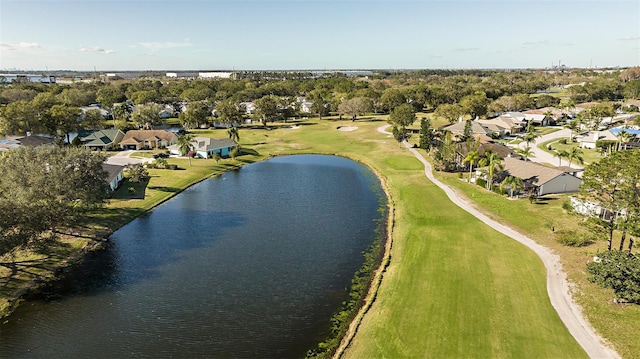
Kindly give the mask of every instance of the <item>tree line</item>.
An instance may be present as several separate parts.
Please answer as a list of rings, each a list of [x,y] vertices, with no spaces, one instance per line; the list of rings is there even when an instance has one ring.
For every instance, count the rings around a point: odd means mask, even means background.
[[[143,78],[132,80],[100,81],[53,85],[29,83],[10,84],[0,87],[0,134],[46,133],[60,137],[79,128],[100,128],[104,126],[150,128],[163,122],[158,113],[167,106],[180,113],[180,122],[184,127],[193,128],[210,121],[238,123],[248,116],[242,104],[252,102],[256,105],[255,118],[265,124],[272,121],[285,120],[300,114],[297,98],[302,97],[313,102],[312,112],[321,118],[330,114],[344,115],[354,119],[366,113],[389,114],[401,104],[410,104],[417,111],[435,111],[437,115],[452,122],[464,115],[475,117],[500,112],[561,105],[556,97],[544,93],[534,98],[530,95],[569,80],[579,84],[569,88],[572,104],[586,100],[608,100],[638,96],[640,91],[634,90],[640,82],[637,72],[631,69],[611,74],[597,74],[574,71],[563,73],[527,70],[517,71],[410,71],[385,74],[381,72],[369,77],[348,77],[337,74],[314,78],[289,74],[283,80],[281,73],[267,74],[256,73],[241,75],[234,79],[200,80]],[[110,111],[113,122],[106,122],[97,110],[81,113],[78,108],[96,103]]]
[[[110,192],[106,179],[107,174],[102,167],[104,158],[100,155],[81,148],[50,146],[31,147],[20,147],[13,150],[0,152],[0,167],[2,171],[0,178],[0,249],[1,256],[17,248],[44,248],[61,233],[69,233],[69,229],[82,224],[90,213],[103,204]]]

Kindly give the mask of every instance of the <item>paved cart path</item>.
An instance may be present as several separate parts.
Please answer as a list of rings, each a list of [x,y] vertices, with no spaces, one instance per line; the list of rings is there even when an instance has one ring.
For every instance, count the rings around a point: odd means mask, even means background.
[[[448,186],[436,179],[433,174],[431,164],[415,149],[405,142],[405,147],[424,165],[426,177],[444,191],[452,202],[499,232],[523,244],[532,250],[542,259],[547,271],[547,289],[551,303],[569,331],[591,358],[621,358],[614,350],[605,345],[603,340],[590,325],[583,316],[579,306],[574,302],[570,292],[570,288],[558,256],[554,254],[547,248],[538,244],[533,240],[509,227],[502,224],[490,218],[475,208],[473,204],[463,199]],[[378,128],[379,133],[390,134],[386,130],[389,124]]]

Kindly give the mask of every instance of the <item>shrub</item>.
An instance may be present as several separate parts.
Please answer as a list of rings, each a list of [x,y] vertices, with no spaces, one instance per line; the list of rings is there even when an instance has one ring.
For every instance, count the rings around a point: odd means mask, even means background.
[[[567,144],[567,139],[565,138],[563,138],[559,140],[559,143],[562,144]]]
[[[572,230],[559,230],[554,232],[554,236],[557,242],[565,246],[580,247],[589,245],[593,243],[591,239]]]
[[[166,167],[166,169],[172,170],[176,170],[178,169],[178,165],[174,164],[168,164]]]
[[[481,178],[477,178],[475,182],[478,186],[485,188],[486,188],[486,184],[487,184],[486,180]]]
[[[631,303],[640,303],[640,256],[623,251],[613,250],[598,254],[595,258],[593,262],[587,264],[587,269],[590,275],[589,280],[599,285],[604,288],[610,288],[614,290],[614,301],[621,299]]]

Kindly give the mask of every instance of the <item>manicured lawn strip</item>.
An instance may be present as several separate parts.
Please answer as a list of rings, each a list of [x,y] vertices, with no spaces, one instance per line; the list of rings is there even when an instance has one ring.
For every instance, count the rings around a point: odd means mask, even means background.
[[[586,265],[597,252],[606,250],[606,241],[601,241],[586,247],[576,248],[563,246],[557,243],[551,229],[580,230],[579,218],[568,214],[562,208],[562,203],[569,200],[567,195],[547,196],[538,204],[531,204],[526,199],[510,200],[496,194],[488,192],[477,186],[469,185],[457,179],[455,175],[439,173],[438,178],[466,195],[487,213],[492,213],[497,218],[559,254],[565,271],[570,281],[575,284],[574,297],[594,329],[610,340],[618,353],[623,357],[640,357],[640,344],[635,333],[640,333],[640,305],[612,304],[613,291],[605,290],[594,284],[587,281]]]
[[[557,140],[552,140],[541,143],[538,147],[544,151],[554,155],[554,152],[547,149],[550,144],[554,150],[561,150],[570,151],[573,147],[577,147],[581,146],[577,143],[571,143],[563,144]],[[584,162],[585,166],[591,163],[598,162],[603,156],[597,151],[590,149],[582,148],[583,155],[582,155]],[[563,158],[563,163],[566,162],[567,158]],[[575,158],[572,163],[576,162]]]
[[[377,301],[367,315],[352,345],[346,352],[346,358],[488,357],[585,357],[586,355],[566,330],[551,306],[547,294],[544,268],[536,255],[520,244],[492,230],[450,202],[441,190],[426,180],[421,171],[392,175],[397,217],[391,264],[382,283]]]

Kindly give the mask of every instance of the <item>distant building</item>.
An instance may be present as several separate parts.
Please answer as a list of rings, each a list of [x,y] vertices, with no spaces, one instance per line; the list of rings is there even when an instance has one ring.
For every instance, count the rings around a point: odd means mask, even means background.
[[[212,79],[219,78],[224,79],[231,78],[232,74],[231,72],[199,72],[198,74],[198,78],[205,79]]]
[[[119,72],[115,73],[107,73],[105,77],[109,80],[124,79],[132,79],[139,78],[142,76],[138,73],[126,72]]]
[[[56,76],[45,75],[35,74],[12,74],[6,73],[8,74],[0,74],[0,83],[11,84],[9,83],[21,82],[44,83],[52,83],[50,84],[56,83]]]
[[[196,72],[167,72],[165,77],[174,78],[184,78],[193,79],[199,77],[199,74]]]

